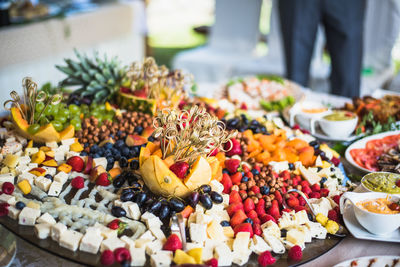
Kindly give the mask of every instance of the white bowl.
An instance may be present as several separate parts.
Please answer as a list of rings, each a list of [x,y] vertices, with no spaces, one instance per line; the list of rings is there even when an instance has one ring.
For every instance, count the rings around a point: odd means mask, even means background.
[[[396,214],[381,214],[370,212],[357,206],[356,203],[367,200],[371,200],[379,198],[385,198],[389,194],[383,193],[372,192],[364,193],[346,192],[341,196],[340,201],[340,205],[341,213],[343,213],[346,201],[348,200],[352,203],[355,216],[360,224],[367,230],[373,234],[378,235],[386,235],[391,233],[396,230],[400,227],[400,213]],[[397,203],[400,199],[397,195],[390,195],[391,199],[394,199]]]
[[[379,174],[390,175],[394,175],[400,179],[400,174],[393,173],[387,172],[372,172],[363,176],[363,178],[361,180],[361,186],[364,192],[374,192],[383,193],[391,195],[399,195],[400,193],[394,193],[380,192],[372,190],[366,187],[363,182],[365,180],[370,176],[377,173]]]
[[[310,123],[311,125],[311,133],[315,135],[316,129],[315,131],[316,125],[317,123],[325,134],[330,137],[343,138],[350,136],[354,131],[357,125],[358,119],[358,118],[355,114],[354,118],[347,120],[338,121],[328,120],[323,117],[322,118],[318,118],[312,119]]]
[[[302,129],[310,130],[311,129],[311,125],[310,124],[313,119],[321,118],[326,115],[327,115],[333,112],[332,111],[320,102],[306,101],[301,101],[303,102],[296,103],[289,111],[289,123],[292,128],[296,123],[297,122]],[[304,110],[306,109],[326,109],[325,111],[313,113],[305,112]]]

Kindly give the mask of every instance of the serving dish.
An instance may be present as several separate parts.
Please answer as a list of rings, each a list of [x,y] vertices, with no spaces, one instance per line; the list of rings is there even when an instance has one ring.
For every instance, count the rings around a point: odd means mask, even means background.
[[[391,266],[395,267],[400,266],[400,257],[398,256],[388,256],[376,255],[378,256],[373,256],[361,257],[350,259],[337,264],[332,267],[349,267],[356,266],[360,267],[381,266]]]

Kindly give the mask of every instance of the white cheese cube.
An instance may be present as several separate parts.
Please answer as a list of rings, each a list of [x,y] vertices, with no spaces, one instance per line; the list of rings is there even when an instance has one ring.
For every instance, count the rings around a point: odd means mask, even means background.
[[[125,244],[125,248],[129,249],[128,250],[133,247],[134,248],[136,247],[135,242],[134,240],[133,240],[129,237],[125,235],[124,234],[121,238],[120,236],[120,240],[124,242]]]
[[[68,179],[69,175],[67,173],[63,172],[61,172],[57,173],[53,178],[55,179],[53,180],[62,184],[64,184]]]
[[[45,239],[49,237],[50,235],[51,229],[51,225],[46,223],[35,224],[35,229],[34,229],[36,236],[40,239]]]
[[[156,239],[158,239],[162,241],[166,240],[166,237],[162,230],[158,227],[154,227],[150,228],[150,230]]]
[[[14,205],[16,202],[16,200],[14,196],[6,194],[4,194],[4,193],[0,195],[0,203],[6,203],[10,205]]]
[[[19,165],[19,166],[15,168],[16,174],[19,175],[25,173],[29,171],[28,165]]]
[[[47,192],[49,189],[52,182],[50,179],[40,176],[35,179],[35,185],[39,187],[39,188],[45,192]]]
[[[186,245],[186,251],[188,251],[195,248],[202,248],[203,246],[202,244],[191,242],[187,242]]]
[[[199,224],[206,224],[206,225],[210,223],[211,222],[213,218],[212,217],[201,212],[196,212],[196,223]]]
[[[37,219],[37,223],[46,223],[50,225],[54,225],[56,224],[56,220],[48,213],[47,212],[45,213]]]
[[[214,191],[220,194],[223,192],[224,188],[224,187],[220,182],[216,180],[212,180],[210,183],[210,184],[212,191]]]
[[[286,170],[289,170],[289,165],[288,161],[282,161],[278,162],[272,161],[270,162],[269,163],[269,164],[275,172],[280,173]]]
[[[202,243],[206,240],[207,234],[206,235],[207,225],[205,224],[199,224],[191,223],[189,227],[190,236],[192,241],[198,243]]]
[[[295,224],[298,225],[304,224],[308,222],[309,222],[308,216],[306,211],[305,210],[301,210],[303,211],[300,211],[296,213],[295,212],[294,218]]]
[[[101,234],[105,240],[106,239],[117,237],[118,233],[117,234],[117,230],[110,229],[110,228],[96,222],[94,226],[94,227],[99,229]]]
[[[274,236],[278,238],[280,238],[281,234],[281,232],[277,224],[271,220],[270,220],[261,225],[261,227],[263,231],[263,235],[270,235]]]
[[[143,246],[142,248],[130,247],[129,252],[130,250],[130,255],[132,255],[131,260],[131,266],[144,266],[146,262],[145,248]]]
[[[276,237],[272,235],[264,235],[264,233],[263,232],[263,237],[264,239],[271,248],[274,253],[281,254],[285,253],[285,248],[281,241]]]
[[[49,175],[54,176],[56,173],[56,168],[54,167],[43,166],[42,168],[46,170],[46,174],[51,174]]]
[[[48,195],[51,196],[57,196],[61,193],[63,185],[62,183],[58,182],[54,181],[56,182],[52,182],[48,191]]]
[[[78,248],[83,235],[82,233],[72,230],[67,230],[63,232],[60,237],[59,244],[60,246],[68,249],[72,251],[76,251]]]
[[[4,174],[0,174],[0,188],[1,188],[3,183],[8,182],[12,183],[13,185],[14,183],[14,175],[11,173],[6,173]]]
[[[304,242],[306,243],[310,243],[312,241],[312,237],[310,229],[307,226],[303,225],[299,225],[301,226],[297,226],[296,229],[304,233]]]
[[[296,229],[290,229],[288,232],[287,230],[286,239],[287,240],[292,243],[300,246],[304,244],[305,242],[305,233]]]
[[[38,168],[38,164],[36,163],[29,163],[28,166],[29,170],[36,168]]]
[[[107,167],[107,159],[104,157],[99,157],[101,158],[97,158],[93,159],[94,166],[102,166],[105,170]]]
[[[8,217],[9,217],[14,220],[16,220],[18,218],[20,211],[20,210],[12,206],[9,206],[8,209]]]
[[[61,145],[57,148],[53,150],[56,151],[60,151],[64,152],[64,154],[68,152],[69,150],[69,145]]]
[[[172,259],[172,252],[170,253],[166,253],[163,251],[151,255],[150,258],[150,263],[152,267],[168,267],[171,265]]]
[[[282,229],[287,229],[295,226],[296,224],[296,223],[294,219],[294,215],[295,215],[294,211],[290,211],[292,212],[284,212],[279,220],[279,228]]]
[[[272,249],[265,241],[263,238],[257,235],[254,235],[252,241],[252,245],[251,250],[255,253],[259,255],[265,251],[271,251]]]
[[[241,266],[245,264],[249,261],[249,258],[251,254],[251,251],[249,250],[245,251],[233,251],[232,256],[232,261],[233,263],[238,265]]]
[[[238,232],[236,235],[236,237],[233,243],[233,251],[240,252],[244,252],[248,251],[249,247],[250,237],[250,233],[248,232]]]
[[[151,232],[152,231],[148,230],[140,236],[140,239],[145,239],[153,241],[155,238]]]
[[[27,180],[32,186],[34,182],[34,179],[36,176],[28,172],[25,172],[23,173],[18,176],[18,180],[17,183],[21,182],[23,180]]]
[[[215,248],[214,255],[215,257],[218,261],[218,265],[221,266],[231,266],[232,264],[232,253],[229,247],[224,243],[219,243]]]
[[[89,252],[87,253],[97,254],[98,251],[103,240],[103,238],[99,232],[94,231],[90,230],[91,231],[87,231],[83,237],[82,237],[79,249],[82,251]]]
[[[332,209],[332,207],[329,200],[327,198],[323,197],[319,199],[311,199],[309,200],[313,209],[314,210],[316,214],[321,213],[325,216],[328,216],[328,212]]]
[[[19,159],[19,163],[20,167],[22,165],[28,165],[31,161],[31,160],[29,156],[21,156]]]
[[[282,240],[283,243],[286,249],[289,250],[294,246],[296,245],[292,243],[287,240]],[[300,245],[301,249],[303,250],[305,247],[304,243],[303,245]]]
[[[58,151],[54,151],[54,159],[59,163],[63,161],[64,161],[65,157],[65,153],[64,151],[56,150]]]
[[[154,254],[159,251],[161,251],[163,246],[163,242],[161,240],[157,239],[149,243],[147,243],[145,250],[146,250],[146,254],[150,256],[150,255]]]
[[[150,229],[154,227],[159,228],[160,228],[162,224],[161,220],[157,217],[152,217],[154,218],[151,218],[147,220],[146,221],[146,225],[148,229]]]
[[[223,201],[222,203],[224,206],[225,207],[229,206],[229,198],[230,198],[228,194],[222,194]]]
[[[71,138],[67,139],[61,140],[61,144],[64,145],[69,146],[75,143],[75,138]]]
[[[205,210],[203,206],[199,204],[197,204],[195,208],[195,212],[198,213],[204,213],[205,211]]]
[[[54,241],[59,242],[61,234],[68,229],[67,228],[63,223],[59,222],[54,225],[52,225],[51,230],[51,237]]]
[[[59,147],[58,146],[58,145],[56,141],[50,141],[52,142],[47,142],[45,143],[47,147],[54,149]]]
[[[219,221],[214,220],[208,225],[207,229],[207,233],[209,238],[215,240],[220,241],[218,242],[223,242],[227,239],[224,233],[224,232],[223,228],[219,222]]]
[[[315,222],[310,221],[306,223],[306,226],[309,228],[311,236],[314,238],[321,239],[325,239],[327,234],[327,229],[320,224],[321,223]]]
[[[67,153],[66,151],[65,158],[68,159],[75,156],[79,156],[81,154],[78,152],[72,151],[68,151]]]
[[[139,220],[139,219],[141,216],[141,214],[139,206],[138,207],[137,203],[131,202],[126,205],[127,208],[126,209],[124,208],[127,212],[127,216],[132,219],[135,220]]]
[[[214,249],[217,243],[209,239],[206,239],[205,243],[204,241],[204,246],[202,252],[202,261],[207,261],[214,257]],[[203,244],[197,243],[191,243],[193,244],[197,244],[201,246],[203,246]]]
[[[188,226],[192,223],[196,223],[196,212],[192,212],[189,216],[189,218],[187,220],[186,225]]]
[[[40,215],[41,211],[39,210],[27,207],[24,207],[20,213],[19,214],[19,224],[22,225],[34,225],[36,221],[36,220]]]
[[[140,238],[136,240],[135,241],[135,247],[137,248],[141,248],[145,249],[145,247],[146,247],[148,243],[152,242],[152,240],[148,239],[144,239]]]
[[[102,252],[109,249],[109,250],[113,251],[117,248],[121,247],[125,247],[125,243],[122,241],[117,237],[110,237],[112,238],[108,238],[102,241],[100,248],[101,253]]]
[[[25,154],[26,156],[30,156],[38,152],[39,150],[39,148],[35,147],[31,147],[33,148],[26,148],[25,150]]]

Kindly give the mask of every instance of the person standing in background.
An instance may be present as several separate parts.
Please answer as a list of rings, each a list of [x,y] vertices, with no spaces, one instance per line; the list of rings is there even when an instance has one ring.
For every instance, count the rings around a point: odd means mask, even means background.
[[[281,28],[284,46],[286,69],[287,78],[292,80],[306,87],[309,79],[309,71],[314,45],[319,24],[324,26],[328,50],[331,58],[331,74],[330,79],[331,93],[338,95],[350,97],[360,96],[360,85],[363,49],[363,26],[366,0],[278,0]]]

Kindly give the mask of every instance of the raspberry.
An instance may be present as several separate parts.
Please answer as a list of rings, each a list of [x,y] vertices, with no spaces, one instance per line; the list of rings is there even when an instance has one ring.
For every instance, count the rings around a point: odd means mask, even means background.
[[[14,189],[14,185],[12,183],[8,182],[4,182],[2,186],[2,189],[3,193],[10,195],[13,193]]]
[[[258,260],[259,265],[263,267],[274,264],[276,261],[276,260],[271,254],[269,251],[265,251],[259,255]]]
[[[340,195],[336,195],[332,197],[333,201],[338,205],[340,205]]]
[[[294,197],[290,197],[287,201],[287,203],[289,207],[293,208],[297,206],[299,206],[300,202],[298,201],[300,200]]]
[[[303,186],[302,188],[302,192],[308,195],[310,195],[311,192],[312,194],[312,191],[309,186]]]
[[[71,181],[71,186],[77,189],[80,189],[84,187],[84,178],[80,176],[78,176],[74,178]]]
[[[317,192],[311,192],[309,195],[310,198],[317,198],[317,199],[321,198],[321,194]]]
[[[321,196],[323,197],[327,197],[329,194],[329,189],[325,188],[322,188],[320,192]]]
[[[300,246],[296,245],[294,246],[289,250],[288,254],[289,258],[295,261],[300,261],[302,258],[302,251]]]
[[[336,222],[339,222],[339,216],[336,210],[333,209],[329,211],[328,213],[328,217],[331,221],[332,220]]]
[[[131,256],[129,250],[123,247],[121,247],[114,250],[114,256],[117,262],[121,263],[122,262],[126,260],[130,261],[131,260]]]
[[[8,207],[11,206],[7,203],[0,203],[0,217],[8,215],[9,209],[8,211]]]
[[[107,250],[103,251],[103,252],[101,256],[101,262],[102,264],[108,266],[106,265],[111,265],[115,262],[114,253],[110,250]]]
[[[215,258],[213,258],[209,260],[206,262],[206,266],[207,265],[211,267],[218,267],[218,260]]]
[[[331,159],[331,161],[336,167],[340,164],[340,160],[338,158],[334,157]]]

